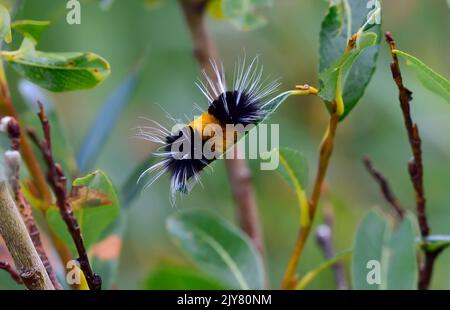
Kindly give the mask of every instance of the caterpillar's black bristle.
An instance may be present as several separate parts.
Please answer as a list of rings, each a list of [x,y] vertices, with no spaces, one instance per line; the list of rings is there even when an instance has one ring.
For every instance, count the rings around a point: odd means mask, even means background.
[[[208,111],[203,114],[211,116],[204,118],[217,123],[223,128],[228,124],[236,125],[240,124],[244,126],[251,124],[256,124],[263,120],[267,114],[265,106],[268,102],[267,97],[277,89],[280,83],[274,82],[266,84],[261,81],[262,73],[262,68],[258,68],[258,56],[246,68],[245,61],[236,67],[232,89],[228,90],[225,81],[225,76],[222,68],[213,61],[210,62],[216,76],[210,78],[204,70],[205,81],[197,84],[209,103]],[[164,145],[164,152],[154,154],[158,156],[162,156],[162,160],[152,166],[142,173],[141,178],[148,173],[155,173],[154,177],[148,182],[148,187],[164,173],[168,171],[171,175],[171,182],[172,202],[176,191],[188,192],[189,186],[200,180],[199,173],[215,159],[206,159],[203,155],[199,158],[193,155],[198,147],[203,147],[203,142],[197,147],[194,142],[195,135],[203,141],[202,133],[187,125],[180,131],[174,134],[155,122],[158,127],[140,127],[139,136],[147,140]],[[191,148],[188,152],[190,156],[183,157],[177,156],[181,152],[186,153],[181,149],[174,151],[173,145],[187,139],[191,144]]]
[[[196,141],[202,141],[200,134],[188,126],[187,126],[177,134],[171,135],[166,137],[167,145],[164,147],[168,155],[166,159],[165,168],[172,174],[172,185],[176,191],[184,192],[185,193],[188,191],[187,182],[193,177],[197,176],[211,161],[203,156],[201,159],[197,159],[192,155],[196,153],[198,147],[203,148],[203,143],[197,146],[194,140],[199,139]],[[185,158],[178,158],[172,153],[172,147],[174,143],[180,143],[182,139],[187,139],[191,149],[187,152],[190,155]],[[184,152],[182,143],[177,148],[180,152]]]
[[[211,103],[208,109],[208,113],[209,113],[218,119],[221,124],[234,124],[232,125],[240,124],[245,125],[257,123],[266,115],[259,101],[254,99],[246,93],[242,93],[238,91],[227,91],[227,92],[220,94],[220,96]]]

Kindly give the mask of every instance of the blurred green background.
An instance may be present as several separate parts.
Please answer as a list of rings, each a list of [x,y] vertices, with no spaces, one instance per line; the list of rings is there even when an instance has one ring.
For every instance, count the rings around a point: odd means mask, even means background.
[[[206,108],[206,101],[194,84],[200,73],[192,52],[190,37],[177,1],[168,0],[159,8],[147,9],[143,0],[116,0],[108,11],[101,10],[98,1],[82,1],[81,25],[68,25],[65,19],[66,11],[64,0],[27,0],[17,18],[50,20],[53,24],[43,35],[38,48],[47,51],[92,51],[105,57],[111,64],[112,74],[102,85],[93,90],[50,95],[55,102],[69,141],[75,150],[80,146],[102,103],[127,75],[132,67],[145,55],[145,61],[138,87],[112,131],[95,167],[106,171],[117,186],[121,185],[132,170],[154,150],[155,145],[133,138],[135,127],[141,124],[141,116],[169,125],[162,107],[175,117],[195,116],[193,102]],[[387,208],[377,186],[365,170],[360,159],[369,153],[376,164],[385,173],[403,204],[410,209],[414,209],[414,194],[407,173],[407,162],[410,152],[394,85],[389,68],[390,57],[387,45],[383,41],[376,71],[360,103],[339,129],[335,149],[327,179],[329,194],[323,201],[333,204],[335,212],[334,244],[338,252],[351,247],[357,225],[367,210],[374,207]],[[238,57],[245,53],[249,56],[260,54],[267,75],[281,78],[283,91],[290,89],[296,84],[307,83],[318,86],[318,36],[322,19],[327,9],[327,1],[307,0],[275,0],[273,7],[262,12],[268,19],[267,26],[250,32],[240,32],[228,23],[209,18],[208,25],[229,75]],[[168,177],[164,177],[140,195],[130,207],[119,268],[118,287],[125,289],[141,288],[147,275],[162,263],[189,264],[172,244],[165,229],[165,218],[179,209],[195,207],[212,209],[235,223],[236,216],[224,166],[222,162],[215,164],[213,173],[203,174],[204,187],[197,186],[190,195],[180,199],[175,207],[170,206]],[[442,99],[424,89],[410,70],[403,65],[405,83],[414,93],[412,113],[422,132],[425,170],[425,184],[430,225],[435,234],[450,234],[450,106]],[[399,48],[416,56],[445,77],[450,77],[450,10],[445,0],[384,0],[383,4],[383,31],[392,31]],[[261,213],[266,249],[266,262],[272,288],[278,288],[293,246],[298,227],[298,210],[295,196],[287,184],[275,172],[259,170],[258,161],[250,162],[259,209]],[[318,97],[292,97],[274,115],[269,122],[280,123],[281,145],[297,149],[307,155],[312,179],[316,170],[318,146],[327,124],[327,111]],[[437,261],[432,288],[450,289],[450,251],[446,251]],[[299,274],[303,274],[323,261],[322,254],[312,237],[308,243],[299,267]],[[327,269],[307,288],[318,289],[335,289],[333,273]],[[18,94],[16,73],[7,69],[15,104],[20,105],[22,98]],[[320,225],[322,218],[320,211],[315,223]]]

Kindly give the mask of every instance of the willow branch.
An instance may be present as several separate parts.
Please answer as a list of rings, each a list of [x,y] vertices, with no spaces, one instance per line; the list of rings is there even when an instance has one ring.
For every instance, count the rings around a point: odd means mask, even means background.
[[[422,237],[425,238],[429,235],[430,230],[426,215],[426,203],[423,184],[423,167],[422,158],[421,139],[417,125],[413,122],[410,111],[410,102],[412,99],[412,92],[404,86],[397,55],[394,53],[395,47],[395,42],[390,33],[386,33],[386,39],[390,47],[393,60],[391,64],[391,70],[393,78],[398,88],[400,105],[404,119],[404,123],[406,128],[413,156],[408,165],[408,169],[410,176],[416,195],[416,206],[420,229]]]
[[[101,280],[100,276],[94,273],[91,267],[81,234],[80,226],[74,214],[73,209],[68,199],[67,190],[66,191],[67,180],[61,167],[59,164],[55,163],[52,152],[52,147],[50,125],[41,103],[39,101],[39,111],[38,115],[41,122],[44,135],[44,140],[40,142],[34,131],[29,130],[28,133],[33,142],[39,147],[42,153],[43,157],[48,169],[47,176],[47,180],[54,193],[56,198],[56,202],[63,220],[64,221],[75,244],[78,254],[78,260],[80,267],[84,274],[91,290],[97,290],[101,289]]]
[[[400,220],[404,218],[405,211],[402,205],[393,192],[389,183],[386,177],[379,170],[375,168],[370,158],[366,156],[363,160],[365,166],[368,171],[378,184],[383,195],[385,199],[396,213]]]
[[[234,200],[237,206],[241,227],[248,235],[257,249],[263,254],[264,249],[262,232],[256,200],[251,180],[251,173],[246,162],[242,159],[226,159],[225,162]],[[205,23],[205,12],[208,0],[180,0],[180,4],[192,37],[194,53],[197,60],[201,68],[205,70],[209,77],[214,80],[216,76],[210,62],[212,60],[218,60],[218,52],[207,30]]]
[[[29,235],[25,225],[10,194],[5,180],[0,180],[0,232],[13,259],[19,275],[22,281],[28,289],[37,290],[54,290],[54,287],[36,250]]]
[[[7,132],[11,142],[11,150],[5,153],[5,164],[8,169],[8,179],[13,191],[15,201],[24,222],[26,226],[32,241],[40,257],[53,284],[56,289],[62,289],[61,285],[58,281],[52,266],[48,258],[41,240],[40,233],[33,216],[32,209],[22,192],[19,178],[20,172],[21,157],[19,152],[21,132],[18,122],[13,117],[6,117],[1,120]]]
[[[388,31],[385,35],[386,40],[390,48],[393,61],[390,66],[393,78],[398,88],[400,105],[402,112],[410,146],[413,156],[408,163],[408,170],[415,192],[416,207],[419,226],[422,238],[425,242],[430,232],[429,226],[426,213],[426,202],[423,183],[423,166],[422,157],[421,138],[419,132],[418,126],[413,122],[410,111],[410,103],[412,99],[412,92],[404,86],[398,58],[395,53],[396,45],[394,39]],[[419,279],[419,289],[428,289],[432,275],[434,263],[437,257],[436,253],[425,250],[425,261],[420,270]]]

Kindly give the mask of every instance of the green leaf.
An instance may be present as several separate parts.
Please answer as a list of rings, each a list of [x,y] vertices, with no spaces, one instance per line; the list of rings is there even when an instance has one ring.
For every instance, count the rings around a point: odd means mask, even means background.
[[[139,79],[139,69],[132,71],[120,84],[107,99],[98,113],[96,118],[93,122],[91,127],[87,134],[85,139],[77,155],[77,161],[79,169],[82,173],[91,169],[95,162],[112,129],[113,129],[120,117],[124,108],[129,101],[135,90]]]
[[[145,186],[145,182],[141,182],[137,183],[138,180],[143,171],[144,171],[155,163],[157,159],[152,154],[136,166],[134,170],[129,174],[125,181],[122,185],[120,191],[121,203],[124,208],[129,208],[133,203],[140,195]]]
[[[360,224],[356,233],[356,237],[353,248],[352,264],[351,268],[353,288],[359,290],[373,290],[379,289],[379,284],[369,284],[367,280],[368,273],[372,270],[368,268],[368,263],[371,261],[376,261],[381,264],[383,252],[383,246],[387,236],[387,224],[383,217],[374,211],[370,211]]]
[[[238,229],[220,217],[208,211],[207,210],[188,210],[180,211],[170,216],[167,222],[167,228],[176,245],[204,272],[218,281],[233,288],[246,289],[262,289],[264,286],[264,271],[261,257],[246,235]]]
[[[181,266],[165,264],[162,264],[149,274],[144,283],[143,288],[147,290],[218,290],[229,289],[231,288],[221,284],[199,271],[195,270],[191,267],[187,266]]]
[[[381,283],[382,287],[391,290],[412,290],[417,289],[418,272],[416,248],[415,235],[415,221],[412,215],[408,214],[400,224],[396,231],[394,231],[388,243],[387,250],[384,256],[383,264],[388,266],[387,273],[387,279]],[[383,282],[387,283],[383,286]]]
[[[320,35],[320,46],[319,50],[320,58],[319,68],[320,74],[319,76],[321,87],[319,94],[326,102],[330,110],[330,102],[334,99],[333,94],[335,94],[337,80],[337,76],[336,68],[345,61],[347,65],[346,71],[341,85],[343,101],[345,105],[344,113],[340,119],[344,119],[360,100],[374,72],[379,49],[379,40],[381,33],[381,29],[380,25],[374,25],[371,29],[374,34],[377,35],[377,42],[373,46],[367,45],[361,45],[357,48],[360,52],[354,51],[347,57],[343,56],[349,39],[352,34],[357,33],[367,20],[367,16],[371,9],[366,7],[368,2],[357,0],[348,0],[331,6],[325,18],[322,23]],[[345,3],[349,3],[350,11],[345,9]],[[368,43],[372,43],[373,35],[370,35]]]
[[[4,6],[0,4],[0,41],[3,40],[7,43],[11,43],[12,39],[10,23],[11,23],[11,18],[9,12]]]
[[[280,94],[275,97],[268,102],[265,107],[266,108],[268,112],[266,117],[263,121],[267,119],[271,114],[275,112],[278,108],[289,96],[294,95],[299,92],[295,90],[291,90],[293,91],[287,91]]]
[[[359,43],[351,52],[345,54],[332,65],[319,74],[320,85],[321,85],[318,95],[327,102],[333,101],[338,96],[338,90],[342,95],[343,88],[353,65],[365,48],[375,45],[377,41],[377,34],[370,32],[368,33],[363,33],[360,38]],[[345,108],[347,106],[344,99]]]
[[[3,51],[0,55],[4,60],[9,62],[16,71],[27,79],[40,86],[46,89],[56,92],[90,89],[95,87],[101,83],[110,73],[110,65],[105,59],[93,53],[81,53],[77,52],[69,53],[48,53],[35,50],[33,41],[29,38],[25,38],[21,48],[19,50],[11,52]]]
[[[308,167],[306,158],[298,151],[284,147],[279,149],[274,149],[270,152],[273,155],[277,155],[280,163],[276,171],[285,179],[292,188],[296,194],[300,211],[300,223],[301,227],[305,227],[309,225],[310,218],[309,213],[309,206],[305,191],[305,188],[307,184],[308,176]]]
[[[221,0],[222,4],[222,14],[225,18],[230,20],[233,25],[240,30],[244,31],[248,31],[256,29],[265,25],[267,22],[266,18],[258,13],[258,10],[261,8],[272,6],[272,0]]]
[[[352,263],[352,276],[354,289],[417,289],[417,281],[418,273],[416,245],[416,227],[415,218],[412,214],[408,213],[399,225],[393,232],[389,229],[388,220],[372,210],[364,219],[361,223],[357,232]],[[367,280],[374,277],[369,276],[369,272],[372,274],[379,272],[378,277],[380,283],[370,284]],[[372,260],[378,261],[379,266],[368,268],[367,263]]]
[[[99,241],[105,231],[118,217],[120,208],[118,199],[115,188],[104,172],[98,170],[84,177],[73,180],[73,189],[70,201],[81,230],[86,249],[90,249],[92,245]],[[70,247],[74,253],[76,253],[73,244],[72,239],[68,232],[67,228],[61,217],[59,210],[55,207],[51,207],[47,213],[47,220],[58,236],[64,240]]]
[[[450,82],[445,78],[433,70],[425,64],[415,57],[402,51],[398,50],[394,50],[393,52],[398,55],[402,57],[406,60],[407,65],[411,67],[415,72],[422,84],[428,89],[444,99],[450,104]]]
[[[12,28],[17,31],[21,33],[24,37],[28,38],[34,42],[36,45],[43,32],[47,29],[51,22],[47,21],[24,20],[19,20],[12,23]]]
[[[298,187],[305,188],[308,182],[308,164],[305,156],[301,153],[293,149],[285,147],[281,147],[280,149],[275,149],[271,152],[278,152],[281,164],[277,170],[280,174],[288,183],[294,190]]]

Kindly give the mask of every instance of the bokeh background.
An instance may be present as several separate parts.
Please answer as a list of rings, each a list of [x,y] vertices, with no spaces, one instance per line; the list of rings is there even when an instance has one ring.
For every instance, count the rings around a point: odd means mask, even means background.
[[[154,150],[155,145],[133,138],[135,127],[141,124],[139,117],[147,117],[169,125],[164,110],[177,117],[194,116],[194,102],[205,108],[206,102],[194,83],[199,75],[199,68],[193,56],[190,36],[177,1],[168,0],[160,7],[148,9],[142,0],[116,0],[108,10],[101,10],[98,1],[82,1],[82,25],[67,25],[65,0],[26,0],[17,18],[49,20],[53,23],[43,35],[38,47],[46,51],[92,51],[105,57],[111,64],[112,74],[102,85],[91,91],[49,94],[55,103],[69,142],[74,150],[78,149],[102,104],[141,58],[145,58],[139,84],[108,138],[95,167],[106,171],[119,188],[131,171]],[[337,252],[351,247],[358,222],[371,207],[388,208],[377,187],[362,165],[362,156],[369,154],[380,169],[385,172],[398,196],[407,208],[414,210],[414,194],[407,173],[407,162],[410,152],[394,85],[389,68],[390,58],[387,46],[383,41],[375,74],[360,103],[339,129],[335,150],[327,178],[328,192],[323,201],[333,206],[335,217],[334,241]],[[282,90],[289,90],[296,84],[307,83],[318,86],[318,36],[322,19],[327,9],[327,1],[307,0],[275,0],[273,7],[262,12],[269,20],[265,27],[249,32],[240,32],[228,23],[209,18],[208,26],[229,74],[238,58],[245,53],[250,56],[260,54],[267,74],[282,81]],[[125,210],[127,223],[119,267],[117,286],[124,289],[142,288],[148,274],[164,263],[189,264],[170,241],[164,225],[166,217],[180,209],[196,207],[211,209],[231,221],[237,221],[224,164],[220,162],[214,166],[214,171],[203,175],[204,187],[198,186],[173,207],[169,203],[169,180],[165,176],[143,193]],[[403,65],[405,83],[414,93],[412,113],[422,132],[428,214],[433,233],[450,235],[450,106],[442,99],[424,89],[410,70]],[[383,4],[383,30],[392,32],[400,49],[413,54],[446,77],[450,77],[450,11],[446,0],[384,0]],[[259,170],[258,162],[251,161],[253,179],[264,232],[267,266],[272,288],[278,288],[295,240],[298,226],[298,210],[295,196],[287,184],[275,172]],[[280,124],[281,144],[303,152],[309,159],[311,179],[316,170],[318,147],[327,123],[327,111],[318,97],[292,97],[271,117],[271,122]],[[437,261],[432,288],[450,289],[450,251],[446,251]],[[303,274],[323,261],[322,253],[311,237],[299,267],[299,273]],[[327,270],[310,284],[311,289],[335,289],[332,271]],[[23,99],[17,92],[17,75],[7,68],[14,101],[20,107]],[[8,287],[8,280],[1,276],[0,287]],[[322,215],[319,211],[315,224],[321,224]],[[349,261],[345,265],[348,274]]]

